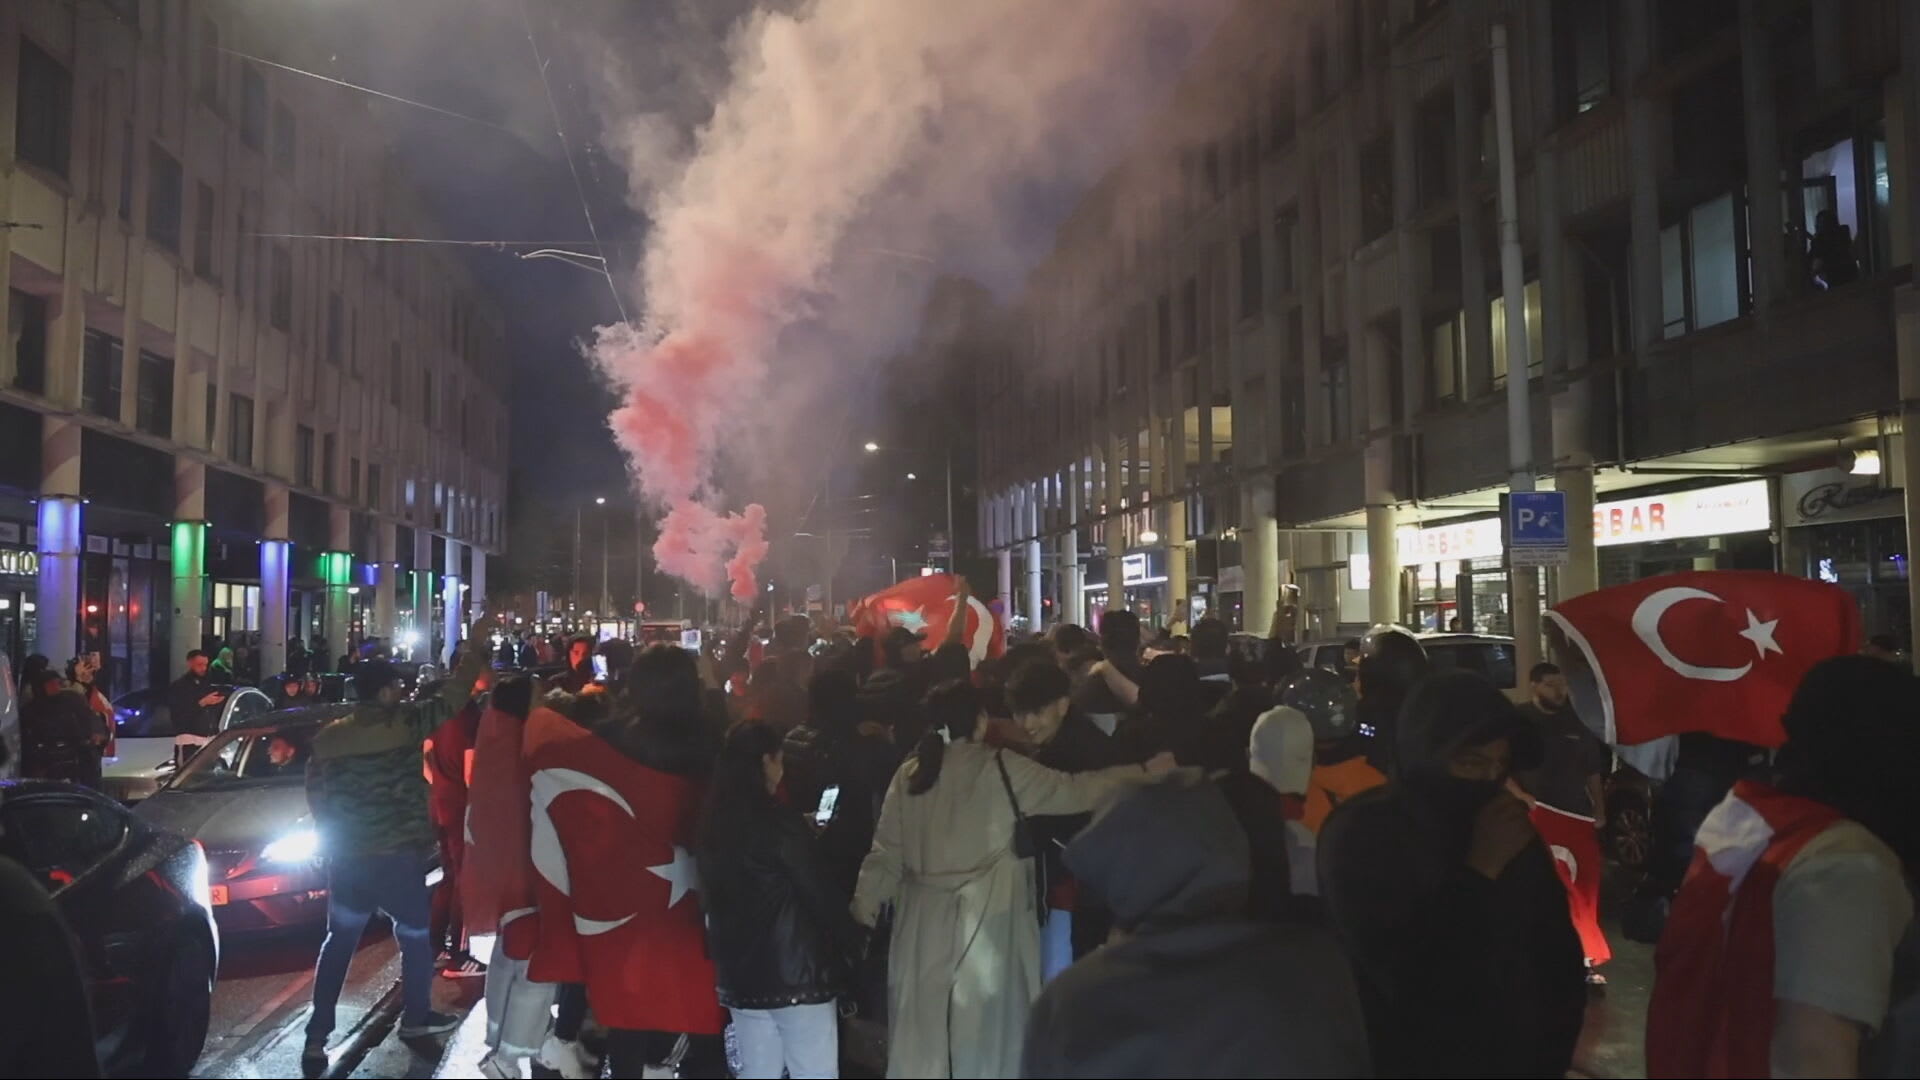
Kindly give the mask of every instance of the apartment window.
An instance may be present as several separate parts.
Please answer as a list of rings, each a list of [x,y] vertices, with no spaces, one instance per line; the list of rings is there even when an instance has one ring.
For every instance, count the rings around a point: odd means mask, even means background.
[[[404,405],[403,372],[401,345],[397,342],[391,342],[390,347],[389,384],[389,400],[396,409]]]
[[[290,331],[292,324],[292,265],[290,252],[285,246],[277,245],[273,248],[270,314],[270,323],[275,330]]]
[[[361,464],[360,459],[352,456],[349,463],[349,498],[352,503],[359,504],[361,496],[361,478],[360,474]]]
[[[146,234],[151,241],[170,252],[178,253],[180,249],[182,202],[182,175],[180,163],[157,144],[150,145]]]
[[[44,395],[46,391],[48,318],[46,301],[42,298],[16,289],[10,289],[8,330],[12,339],[14,366],[11,386],[27,392]]]
[[[1662,230],[1660,237],[1662,288],[1663,335],[1669,339],[1740,316],[1747,291],[1744,279],[1747,261],[1745,240],[1733,196],[1729,193],[1695,206]]]
[[[1523,290],[1524,313],[1529,365],[1529,377],[1539,375],[1543,370],[1542,322],[1540,285],[1537,279],[1525,283]],[[1491,362],[1494,386],[1504,385],[1508,371],[1507,329],[1505,297],[1497,297],[1490,302]]]
[[[1199,344],[1197,280],[1190,275],[1183,284],[1180,296],[1180,329],[1181,355],[1185,357],[1197,353]]]
[[[322,451],[320,460],[321,490],[329,494],[336,492],[335,478],[337,451],[337,434],[330,432],[322,436]]]
[[[382,508],[383,496],[383,478],[381,465],[374,463],[367,465],[367,504],[371,509],[378,510]]]
[[[1452,195],[1456,170],[1453,97],[1450,91],[1443,90],[1427,97],[1418,106],[1415,133],[1415,179],[1419,205],[1430,206]]]
[[[254,150],[263,151],[266,146],[268,111],[267,91],[264,77],[258,69],[250,63],[243,66],[241,122],[241,135],[244,143]]]
[[[328,363],[337,366],[341,364],[345,350],[345,324],[343,299],[337,291],[329,294],[327,305],[327,334],[325,355]]]
[[[1296,94],[1295,71],[1290,65],[1281,67],[1274,75],[1270,101],[1270,146],[1277,150],[1292,142],[1296,132]]]
[[[133,127],[131,122],[123,123],[122,140],[120,159],[120,178],[117,211],[120,221],[131,223],[131,218],[134,183],[134,162],[135,144]]]
[[[1240,265],[1239,269],[1240,317],[1246,318],[1258,317],[1262,307],[1264,283],[1263,277],[1262,238],[1257,231],[1247,231],[1240,238]]]
[[[233,294],[236,301],[245,302],[248,293],[247,284],[250,278],[250,267],[246,256],[250,242],[247,236],[246,218],[244,211],[237,211],[235,217],[234,240],[234,275]]]
[[[1298,210],[1290,206],[1276,213],[1274,229],[1276,247],[1273,268],[1276,280],[1277,291],[1283,294],[1290,294],[1296,290],[1295,262],[1296,258],[1295,242],[1298,224]]]
[[[217,282],[215,241],[216,233],[216,196],[213,187],[205,182],[197,182],[196,234],[194,258],[194,274],[202,279]]]
[[[1739,23],[1738,0],[1688,0],[1684,3],[1656,5],[1658,51],[1662,57],[1674,57],[1704,44],[1718,33],[1729,31]]]
[[[1350,436],[1352,405],[1348,364],[1344,341],[1337,339],[1327,339],[1322,347],[1321,379],[1329,442],[1334,445],[1346,442]]]
[[[312,488],[314,480],[315,430],[305,425],[298,425],[296,429],[295,450],[295,482],[302,486]]]
[[[1800,249],[1789,248],[1789,271],[1796,292],[1842,287],[1891,265],[1891,188],[1884,120],[1868,125],[1824,125],[1794,141],[1799,145],[1812,147],[1801,155],[1797,196],[1789,193],[1786,220]]]
[[[1316,23],[1309,27],[1307,54],[1308,82],[1310,106],[1316,110],[1326,103],[1329,95],[1328,60],[1325,27]]]
[[[1173,327],[1172,302],[1169,294],[1162,293],[1156,303],[1157,361],[1162,371],[1170,367],[1173,350]]]
[[[217,108],[219,103],[219,80],[221,56],[218,25],[210,18],[203,17],[200,22],[200,95],[208,104]]]
[[[295,163],[296,134],[294,117],[290,109],[283,103],[276,102],[273,108],[273,139],[272,158],[275,169],[283,173],[291,173]]]
[[[1362,146],[1359,157],[1360,215],[1361,241],[1367,243],[1392,231],[1394,220],[1394,169],[1391,139],[1386,135],[1381,135]]]
[[[1555,0],[1551,18],[1554,40],[1554,64],[1556,105],[1560,118],[1565,119],[1589,111],[1610,95],[1613,89],[1614,32],[1617,25],[1614,0]]]
[[[1429,327],[1428,336],[1431,398],[1435,403],[1458,399],[1465,382],[1464,368],[1465,352],[1463,315],[1457,312],[1445,320]]]
[[[432,371],[423,371],[422,414],[423,421],[429,428],[434,423],[434,396],[433,375]]]
[[[143,432],[164,438],[170,438],[172,434],[174,360],[142,349],[138,358],[136,396],[136,427]]]
[[[250,467],[253,463],[254,402],[252,398],[233,392],[229,397],[228,458],[235,463]]]
[[[16,153],[19,159],[63,178],[68,174],[70,149],[73,79],[66,67],[23,35],[19,39],[18,99],[16,113]]]
[[[122,388],[122,344],[119,339],[96,330],[87,330],[83,347],[82,407],[86,412],[116,421],[120,419],[120,399]]]

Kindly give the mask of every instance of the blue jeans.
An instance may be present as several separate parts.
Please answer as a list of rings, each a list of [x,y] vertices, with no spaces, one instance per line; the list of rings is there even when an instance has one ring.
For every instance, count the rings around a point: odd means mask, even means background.
[[[790,1006],[768,1010],[730,1009],[741,1061],[736,1075],[744,1080],[779,1080],[783,1075],[798,1080],[833,1080],[838,1077],[838,1020],[836,1003],[830,1002]]]
[[[375,911],[383,912],[392,920],[402,959],[403,1024],[424,1024],[429,1014],[434,952],[429,940],[430,891],[425,882],[425,858],[416,852],[336,857],[329,861],[328,933],[320,949],[314,987],[313,1011],[306,1030],[309,1042],[324,1040],[335,1028],[337,1003],[365,925]]]

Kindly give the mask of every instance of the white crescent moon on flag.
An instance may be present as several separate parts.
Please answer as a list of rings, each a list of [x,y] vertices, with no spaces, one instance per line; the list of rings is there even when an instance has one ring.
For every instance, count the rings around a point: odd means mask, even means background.
[[[973,663],[977,665],[986,659],[995,628],[995,620],[991,611],[979,598],[969,595],[968,600],[969,607],[977,616],[977,625],[969,646],[969,653]]]
[[[1660,621],[1669,608],[1688,600],[1710,600],[1716,603],[1724,603],[1723,599],[1702,589],[1678,586],[1658,590],[1650,594],[1636,607],[1631,620],[1632,629],[1647,648],[1670,669],[1686,678],[1714,682],[1733,682],[1745,676],[1753,666],[1751,661],[1736,668],[1695,665],[1682,660],[1673,653],[1660,634]]]
[[[571,791],[588,791],[607,799],[632,818],[634,810],[619,792],[598,778],[577,770],[560,768],[538,770],[531,778],[532,809],[531,830],[531,856],[536,869],[547,882],[564,895],[570,896],[570,884],[565,855],[548,811],[550,805],[559,795]],[[631,920],[635,916],[631,914],[617,920],[595,920],[576,914],[574,919],[578,933],[588,936],[605,933]]]

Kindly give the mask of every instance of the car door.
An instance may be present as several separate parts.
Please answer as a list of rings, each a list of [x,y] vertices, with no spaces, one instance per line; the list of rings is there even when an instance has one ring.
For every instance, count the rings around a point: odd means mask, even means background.
[[[264,714],[273,710],[273,702],[267,695],[254,688],[239,688],[232,693],[225,705],[220,722],[220,731],[224,732],[238,723]]]

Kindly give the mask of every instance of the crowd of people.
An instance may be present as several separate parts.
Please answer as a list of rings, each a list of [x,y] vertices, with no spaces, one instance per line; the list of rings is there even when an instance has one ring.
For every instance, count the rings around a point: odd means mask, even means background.
[[[355,667],[359,706],[320,730],[308,749],[307,792],[329,865],[329,910],[303,1064],[321,1072],[348,959],[373,911],[393,918],[403,960],[402,1036],[432,1035],[456,1024],[428,998],[436,953],[467,962],[466,943],[483,941],[489,1075],[836,1077],[847,1016],[884,1024],[889,1077],[1330,1076],[1563,1076],[1570,1070],[1604,955],[1577,927],[1566,871],[1529,816],[1540,805],[1602,828],[1611,753],[1570,711],[1565,675],[1550,663],[1529,671],[1524,707],[1475,673],[1435,669],[1413,635],[1388,626],[1357,642],[1349,671],[1310,669],[1280,640],[1234,639],[1216,618],[1149,640],[1133,613],[1116,609],[1093,632],[1066,624],[986,661],[909,629],[857,640],[793,615],[706,652],[575,638],[544,680],[477,623],[449,679],[413,699],[393,665],[376,657]],[[1911,877],[1920,849],[1916,678],[1893,663],[1847,656],[1814,667],[1786,716],[1787,746],[1691,793],[1690,860],[1661,896],[1657,982],[1646,1034],[1651,1076],[1911,1075],[1920,1060]],[[421,871],[436,850],[453,887],[431,896]]]

